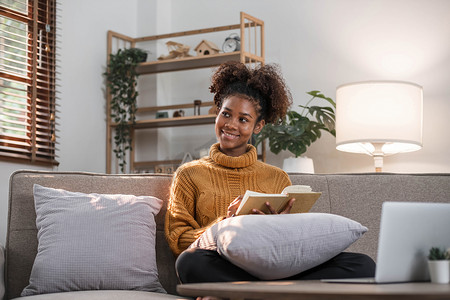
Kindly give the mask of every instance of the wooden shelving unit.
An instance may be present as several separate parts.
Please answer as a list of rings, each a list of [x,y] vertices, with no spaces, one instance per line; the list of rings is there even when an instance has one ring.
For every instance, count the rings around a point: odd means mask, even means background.
[[[241,11],[240,16],[240,23],[236,24],[209,28],[143,37],[134,38],[118,33],[111,31],[108,32],[108,41],[107,58],[112,53],[113,45],[122,44],[123,48],[132,47],[136,47],[138,43],[158,40],[210,33],[240,29],[241,47],[239,51],[228,53],[219,53],[214,55],[204,56],[189,57],[158,61],[145,62],[138,65],[136,72],[141,75],[205,68],[217,66],[226,61],[238,61],[246,63],[264,64],[264,22]],[[134,130],[150,128],[157,128],[187,126],[214,124],[215,119],[215,115],[210,114],[172,118],[152,119],[137,120],[133,127]],[[113,143],[112,134],[116,125],[112,121],[109,113],[110,109],[111,95],[107,90],[107,128],[106,141],[107,145],[106,154],[106,173],[112,173],[112,155]],[[142,169],[160,164],[179,164],[180,160],[173,160],[138,162],[135,161],[135,146],[130,153],[130,171],[133,172]],[[188,108],[194,107],[192,103],[185,103],[187,104],[146,107],[138,108],[137,114],[164,110]],[[212,106],[214,102],[203,102],[201,106]],[[265,150],[263,146],[261,157],[265,161]]]

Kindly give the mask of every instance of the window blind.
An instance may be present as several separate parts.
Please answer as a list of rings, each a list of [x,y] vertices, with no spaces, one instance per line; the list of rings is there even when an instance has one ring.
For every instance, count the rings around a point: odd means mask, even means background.
[[[0,115],[0,158],[8,160],[17,160],[24,162],[51,164],[59,164],[56,160],[56,118],[55,67],[56,57],[55,53],[56,23],[56,0],[0,0]]]

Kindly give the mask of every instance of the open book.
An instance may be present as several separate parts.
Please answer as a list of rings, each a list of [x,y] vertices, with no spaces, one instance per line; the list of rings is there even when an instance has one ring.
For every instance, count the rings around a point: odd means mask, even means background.
[[[247,190],[236,212],[236,215],[242,215],[251,214],[252,209],[257,209],[265,213],[270,213],[265,203],[269,202],[274,209],[278,213],[282,211],[287,203],[292,198],[296,198],[290,213],[299,213],[308,212],[312,207],[321,194],[321,192],[312,192],[311,187],[303,185],[293,185],[285,188],[281,194],[266,194]]]

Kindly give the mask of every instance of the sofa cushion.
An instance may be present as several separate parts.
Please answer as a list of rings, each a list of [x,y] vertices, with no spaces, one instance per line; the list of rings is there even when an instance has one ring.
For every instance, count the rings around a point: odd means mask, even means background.
[[[103,291],[82,291],[68,292],[47,294],[30,296],[15,298],[17,300],[85,300],[123,300],[121,299],[130,300],[164,300],[173,299],[184,300],[192,299],[173,295],[159,293],[139,291],[110,290],[109,290]]]
[[[341,216],[323,213],[304,213],[302,214],[274,215],[246,215],[226,219],[216,224],[204,232],[191,246],[205,249],[216,250],[234,264],[245,270],[254,276],[264,280],[272,280],[286,278],[300,273],[327,261],[344,250],[366,232],[367,228],[355,221]]]
[[[0,244],[0,299],[4,299],[3,298],[5,292],[4,277],[4,270],[5,262],[4,249],[3,245]]]
[[[135,290],[165,292],[159,282],[155,256],[155,234],[156,228],[154,216],[160,211],[162,201],[156,197],[113,194],[87,194],[44,187],[36,184],[33,188],[36,212],[36,224],[38,231],[38,252],[32,268],[29,284],[22,292],[22,296],[49,293],[85,290]]]

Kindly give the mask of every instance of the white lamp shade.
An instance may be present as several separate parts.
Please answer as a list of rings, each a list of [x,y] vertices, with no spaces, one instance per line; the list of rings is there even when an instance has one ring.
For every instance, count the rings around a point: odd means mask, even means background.
[[[422,148],[423,98],[423,90],[421,86],[412,83],[393,81],[371,81],[346,84],[338,87],[336,93],[336,141],[338,150],[357,153],[366,153],[372,155],[375,150],[374,144],[382,145],[381,151],[383,155],[414,151]]]

